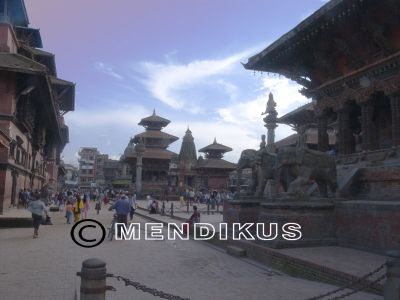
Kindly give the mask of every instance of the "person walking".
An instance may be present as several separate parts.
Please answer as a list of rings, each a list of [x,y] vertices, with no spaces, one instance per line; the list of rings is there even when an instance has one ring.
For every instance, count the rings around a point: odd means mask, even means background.
[[[73,219],[74,211],[74,207],[70,201],[67,201],[66,207],[65,208],[67,221],[66,222],[67,224],[71,224]]]
[[[82,207],[83,209],[83,202],[79,194],[77,194],[76,197],[76,201],[74,207],[74,221],[76,224],[79,220],[80,222]]]
[[[83,219],[86,219],[87,217],[88,212],[90,209],[90,198],[86,195],[84,196],[83,205]]]
[[[43,214],[46,210],[46,208],[44,202],[38,197],[34,197],[28,204],[28,210],[32,213],[33,225],[34,232],[33,235],[33,239],[38,238],[38,233],[39,227],[42,222],[42,218]]]
[[[95,206],[95,210],[97,211],[97,215],[99,215],[99,211],[101,210],[101,202],[100,198],[97,198]]]

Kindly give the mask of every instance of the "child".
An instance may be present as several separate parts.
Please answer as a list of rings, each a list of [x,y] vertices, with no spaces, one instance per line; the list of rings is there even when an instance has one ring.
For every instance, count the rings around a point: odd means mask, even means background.
[[[65,208],[67,221],[67,224],[71,224],[72,223],[73,217],[74,208],[71,202],[69,201],[68,200]]]

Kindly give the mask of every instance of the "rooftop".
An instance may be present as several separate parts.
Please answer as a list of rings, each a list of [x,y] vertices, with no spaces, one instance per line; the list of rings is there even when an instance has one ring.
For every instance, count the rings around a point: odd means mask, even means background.
[[[147,129],[152,130],[161,130],[162,128],[167,126],[170,122],[170,120],[164,118],[157,115],[154,108],[152,115],[148,117],[141,119],[141,121],[137,124],[143,126]]]
[[[200,149],[199,152],[210,152],[210,151],[223,153],[232,151],[233,149],[229,147],[222,144],[217,143],[216,138],[214,138],[214,142],[211,144],[207,146]]]
[[[194,168],[199,169],[217,169],[234,170],[236,169],[236,165],[223,159],[211,158],[207,158],[209,159],[204,159],[198,160],[198,163],[196,167]]]

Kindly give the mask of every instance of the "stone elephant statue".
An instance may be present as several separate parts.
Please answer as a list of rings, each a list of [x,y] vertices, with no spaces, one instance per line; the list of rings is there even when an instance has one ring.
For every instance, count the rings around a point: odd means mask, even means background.
[[[278,151],[276,164],[275,168],[276,172],[275,177],[281,183],[284,190],[289,194],[298,194],[309,195],[311,188],[315,183],[318,187],[321,197],[328,197],[328,186],[333,195],[335,194],[337,187],[336,165],[334,157],[331,156],[323,152],[303,148],[289,147],[284,147]]]
[[[248,192],[251,195],[258,197],[262,196],[268,179],[274,179],[274,167],[276,163],[276,155],[273,153],[269,153],[264,147],[258,151],[251,149],[247,149],[242,152],[239,160],[237,165],[238,173],[242,170],[246,168],[252,168],[252,182]]]

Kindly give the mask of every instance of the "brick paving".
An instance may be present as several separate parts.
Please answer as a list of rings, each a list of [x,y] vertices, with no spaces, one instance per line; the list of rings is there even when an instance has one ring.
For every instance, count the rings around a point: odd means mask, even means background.
[[[260,265],[248,259],[239,259],[228,255],[219,249],[198,241],[107,241],[95,248],[82,248],[74,244],[69,235],[70,225],[64,224],[65,220],[62,213],[50,213],[55,225],[41,227],[39,239],[32,239],[32,229],[0,229],[0,293],[2,299],[74,299],[75,290],[79,290],[79,278],[75,275],[80,269],[82,260],[91,257],[97,257],[107,262],[107,270],[112,273],[126,276],[132,279],[167,292],[193,299],[289,299],[304,299],[336,288],[331,285],[291,277]],[[108,299],[159,299],[138,291],[131,287],[126,287],[112,279],[108,279],[108,284],[117,287],[117,292],[108,292]],[[107,226],[113,214],[103,209],[98,217],[91,211],[90,217],[97,219]],[[347,298],[355,300],[383,299],[378,296],[363,293]],[[135,221],[145,222],[142,218],[136,217]]]

